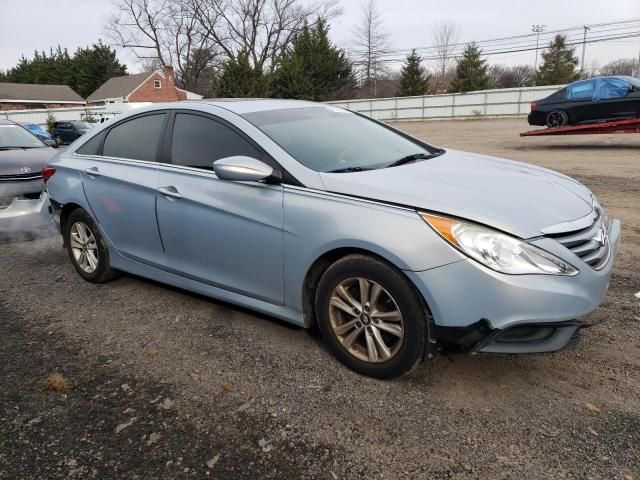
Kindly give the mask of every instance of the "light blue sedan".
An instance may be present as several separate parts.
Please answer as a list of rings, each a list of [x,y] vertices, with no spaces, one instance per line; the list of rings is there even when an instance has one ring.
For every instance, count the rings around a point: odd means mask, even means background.
[[[114,278],[121,270],[262,312],[307,328],[317,325],[330,349],[340,361],[360,373],[379,378],[392,378],[407,372],[424,358],[443,351],[478,353],[538,353],[555,351],[576,342],[585,315],[597,308],[605,295],[619,243],[620,221],[609,219],[591,192],[579,183],[556,172],[516,162],[434,147],[391,127],[355,113],[323,104],[283,100],[208,101],[158,105],[133,111],[89,132],[50,162],[43,172],[54,212],[75,270],[88,282],[100,283]]]

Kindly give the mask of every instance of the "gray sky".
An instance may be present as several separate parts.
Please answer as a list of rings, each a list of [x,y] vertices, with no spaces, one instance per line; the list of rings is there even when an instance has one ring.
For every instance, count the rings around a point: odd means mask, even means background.
[[[545,0],[508,2],[504,0],[377,0],[393,47],[398,50],[432,45],[431,28],[434,21],[452,20],[458,23],[461,29],[460,41],[481,40],[530,33],[531,24],[546,24],[549,31],[581,25],[640,18],[640,0]],[[58,44],[73,51],[79,46],[89,45],[104,37],[102,30],[104,19],[112,10],[111,0],[0,0],[0,69],[5,70],[15,65],[22,54],[28,57],[32,56],[34,49],[47,49]],[[586,63],[589,68],[595,60],[601,65],[611,60],[624,57],[637,57],[640,50],[640,37],[587,45]],[[348,47],[353,39],[353,30],[360,17],[361,0],[341,0],[344,14],[332,23],[332,39],[341,46]],[[517,64],[534,62],[534,51],[489,57],[490,63]],[[129,66],[130,73],[140,71],[133,57],[126,52],[119,52],[119,58]],[[639,27],[619,31],[623,33],[640,32],[640,23],[635,23]]]

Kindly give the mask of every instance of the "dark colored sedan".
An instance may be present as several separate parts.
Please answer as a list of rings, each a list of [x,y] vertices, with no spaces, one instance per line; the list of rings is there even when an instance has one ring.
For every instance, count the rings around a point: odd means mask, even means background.
[[[0,206],[8,204],[14,197],[25,198],[38,198],[44,187],[41,170],[56,152],[50,147],[16,123],[6,120],[0,120]]]
[[[60,122],[55,122],[51,131],[53,138],[57,145],[72,143],[74,141],[92,128],[90,123],[83,121],[58,121]]]
[[[575,124],[617,120],[640,117],[640,80],[636,78],[625,76],[601,77],[574,82],[544,99],[532,103],[528,121],[530,125],[538,125],[550,127],[558,127]]]

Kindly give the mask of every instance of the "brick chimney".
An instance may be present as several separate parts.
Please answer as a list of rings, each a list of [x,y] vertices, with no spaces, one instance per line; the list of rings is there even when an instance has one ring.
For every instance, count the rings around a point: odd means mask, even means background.
[[[168,65],[164,65],[163,69],[165,78],[169,87],[169,85],[175,87],[176,83],[175,79],[174,70],[172,66]]]

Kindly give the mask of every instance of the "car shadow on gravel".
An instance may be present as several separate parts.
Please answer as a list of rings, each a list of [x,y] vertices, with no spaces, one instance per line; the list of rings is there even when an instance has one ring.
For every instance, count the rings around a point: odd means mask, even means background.
[[[274,426],[246,412],[239,416],[213,411],[195,421],[182,418],[171,400],[179,396],[173,386],[123,374],[110,365],[108,358],[100,357],[94,362],[87,360],[86,352],[56,333],[46,332],[46,325],[27,326],[23,318],[0,302],[0,381],[3,387],[0,391],[0,478],[53,478],[76,479],[101,478],[238,478],[299,478],[303,476],[301,457],[307,461],[317,455],[300,442],[294,446],[278,445],[278,454],[268,453],[277,440],[262,441],[261,437],[274,430]],[[71,383],[67,393],[46,392],[41,387],[41,381],[53,372],[61,373]],[[324,453],[315,460],[322,463],[331,459]]]

